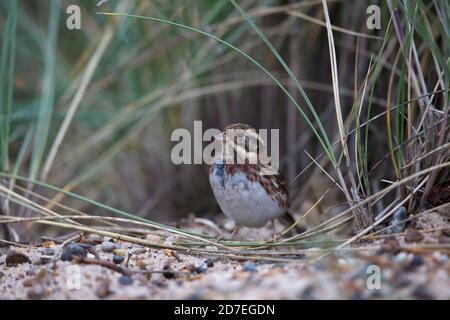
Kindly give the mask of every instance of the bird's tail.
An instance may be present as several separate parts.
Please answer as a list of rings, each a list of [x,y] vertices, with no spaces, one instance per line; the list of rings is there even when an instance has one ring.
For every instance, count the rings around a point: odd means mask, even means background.
[[[297,220],[293,217],[289,211],[287,211],[282,215],[280,216],[279,220],[287,227],[292,227],[287,234],[287,235],[292,236],[299,234],[300,234],[306,231],[306,229],[297,224]]]

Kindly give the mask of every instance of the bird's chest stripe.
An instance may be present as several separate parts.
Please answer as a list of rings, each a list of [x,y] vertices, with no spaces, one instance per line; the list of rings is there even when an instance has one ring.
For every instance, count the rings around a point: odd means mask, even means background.
[[[225,164],[221,163],[215,163],[214,166],[214,174],[220,181],[220,185],[221,183],[222,187],[225,187],[225,181],[224,172]]]

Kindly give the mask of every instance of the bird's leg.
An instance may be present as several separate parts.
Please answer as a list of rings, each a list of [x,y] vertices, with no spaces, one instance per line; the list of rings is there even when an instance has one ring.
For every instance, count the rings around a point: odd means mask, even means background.
[[[237,224],[233,229],[231,234],[230,237],[230,238],[234,238],[235,234],[236,235],[240,228],[240,225]]]
[[[275,243],[277,239],[277,236],[275,226],[275,219],[272,219],[271,222],[272,223],[273,241]]]

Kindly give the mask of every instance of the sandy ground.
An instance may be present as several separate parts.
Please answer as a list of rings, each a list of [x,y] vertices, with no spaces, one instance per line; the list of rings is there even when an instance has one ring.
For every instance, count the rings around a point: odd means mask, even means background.
[[[348,251],[330,256],[315,263],[311,263],[318,255],[314,249],[309,249],[304,256],[297,257],[296,262],[258,261],[240,261],[212,256],[187,254],[166,249],[147,248],[134,244],[95,237],[86,236],[77,246],[85,249],[86,257],[80,260],[75,257],[70,261],[62,261],[60,255],[68,248],[51,241],[45,241],[36,245],[20,247],[4,245],[0,248],[0,299],[330,299],[450,299],[450,259],[444,251],[428,250],[414,250],[414,243],[405,243],[403,238],[378,240],[377,250]],[[106,241],[114,244],[114,252],[104,252],[101,244]],[[260,237],[265,237],[270,231],[258,231]],[[113,255],[119,263],[113,263]],[[359,245],[367,247],[367,243]]]

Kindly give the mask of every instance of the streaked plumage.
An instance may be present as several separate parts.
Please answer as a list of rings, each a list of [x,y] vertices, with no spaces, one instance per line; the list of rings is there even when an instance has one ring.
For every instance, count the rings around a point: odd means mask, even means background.
[[[235,221],[240,225],[251,227],[261,227],[271,220],[277,218],[286,213],[288,206],[288,193],[286,187],[280,174],[272,175],[261,175],[262,166],[258,161],[255,165],[247,162],[243,164],[234,164],[224,163],[223,155],[217,155],[210,169],[209,177],[211,186],[217,201],[224,214]],[[254,131],[248,131],[252,128],[244,124],[237,124],[226,127],[223,133],[230,129],[234,130],[241,129],[248,133],[243,138],[248,139],[248,135],[254,135]],[[248,144],[246,139],[245,149],[248,151]]]

